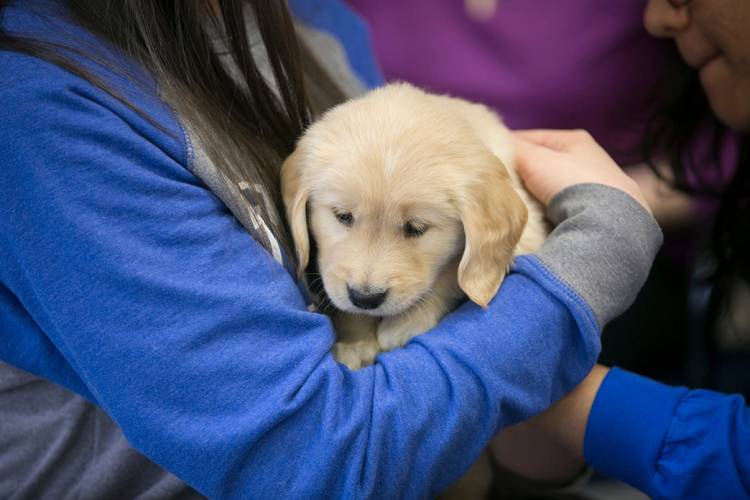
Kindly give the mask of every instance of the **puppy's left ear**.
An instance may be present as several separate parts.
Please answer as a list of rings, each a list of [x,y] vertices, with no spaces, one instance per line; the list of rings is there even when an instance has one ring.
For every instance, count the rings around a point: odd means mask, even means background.
[[[460,212],[465,234],[465,246],[458,270],[458,281],[460,287],[470,300],[485,308],[496,293],[507,271],[513,256],[514,250],[521,237],[528,218],[528,210],[514,188],[506,168],[498,158],[492,155],[485,170],[472,180],[459,197]]]
[[[298,147],[283,163],[281,171],[281,191],[295,247],[297,262],[297,270],[300,276],[304,273],[309,261],[310,246],[307,219],[307,204],[309,196],[309,189],[304,179],[303,172],[303,156]]]

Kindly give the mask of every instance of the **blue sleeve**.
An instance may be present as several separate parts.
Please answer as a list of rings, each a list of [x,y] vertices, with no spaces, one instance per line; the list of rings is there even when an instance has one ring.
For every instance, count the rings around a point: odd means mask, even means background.
[[[596,469],[627,482],[656,499],[698,498],[733,499],[750,498],[750,412],[742,397],[725,395],[709,391],[670,387],[619,369],[613,369],[606,377],[595,399],[588,422],[584,446],[586,460]]]
[[[334,336],[327,317],[307,311],[294,280],[239,225],[220,201],[186,169],[185,147],[172,116],[145,98],[136,102],[159,120],[170,136],[113,99],[63,71],[24,56],[0,52],[0,156],[4,161],[0,185],[0,282],[28,316],[15,331],[0,328],[0,358],[78,390],[104,408],[136,448],[211,498],[273,497],[423,497],[434,494],[464,472],[499,428],[536,414],[574,387],[591,368],[599,349],[598,329],[587,305],[532,257],[522,258],[487,311],[467,303],[431,331],[399,350],[381,355],[375,365],[353,373],[335,362],[329,352]]]

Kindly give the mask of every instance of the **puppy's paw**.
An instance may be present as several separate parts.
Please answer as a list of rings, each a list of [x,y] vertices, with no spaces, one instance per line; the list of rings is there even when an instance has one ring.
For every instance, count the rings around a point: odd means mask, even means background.
[[[436,325],[440,318],[436,315],[420,313],[407,313],[382,319],[377,331],[377,341],[382,351],[389,351],[404,345],[412,338],[430,329]]]
[[[342,342],[335,342],[332,348],[332,353],[334,357],[338,362],[342,363],[352,370],[356,370],[373,363],[376,356],[380,350],[378,344],[374,340],[370,341]]]

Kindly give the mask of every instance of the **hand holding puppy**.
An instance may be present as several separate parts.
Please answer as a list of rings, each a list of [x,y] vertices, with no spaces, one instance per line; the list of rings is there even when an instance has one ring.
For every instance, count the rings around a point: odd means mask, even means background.
[[[573,185],[593,183],[607,185],[625,192],[639,202],[646,210],[651,211],[638,185],[630,177],[626,175],[605,151],[596,142],[587,131],[532,130],[515,132],[517,161],[516,168],[530,192],[546,206],[557,193]]]

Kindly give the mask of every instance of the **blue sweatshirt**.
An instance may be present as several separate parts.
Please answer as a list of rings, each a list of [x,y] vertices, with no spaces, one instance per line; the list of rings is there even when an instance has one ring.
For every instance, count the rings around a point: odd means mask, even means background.
[[[750,498],[750,411],[741,396],[729,396],[709,391],[670,387],[622,370],[614,369],[606,377],[595,399],[588,422],[584,445],[585,459],[597,469],[627,482],[640,489],[655,499],[737,499]]]

